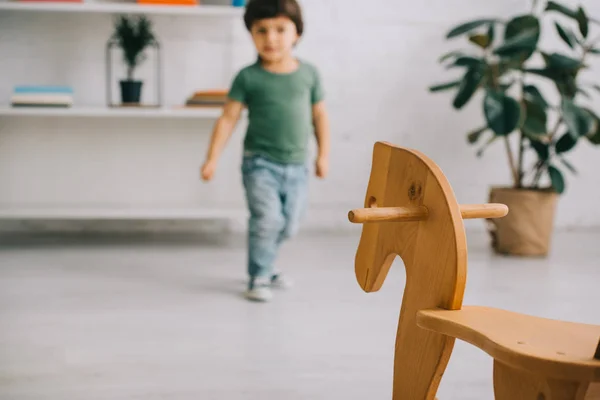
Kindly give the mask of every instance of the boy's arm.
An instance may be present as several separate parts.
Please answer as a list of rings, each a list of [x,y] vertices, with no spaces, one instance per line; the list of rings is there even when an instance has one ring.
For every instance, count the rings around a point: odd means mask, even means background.
[[[202,177],[204,180],[208,180],[212,179],[219,158],[239,119],[244,108],[244,104],[240,102],[232,100],[228,100],[223,109],[223,113],[222,114],[215,123],[206,157],[206,160],[202,168]]]
[[[328,171],[330,143],[329,119],[324,100],[313,105],[313,122],[315,130],[315,134],[318,147],[318,153],[316,169],[317,176],[322,178],[326,176]]]

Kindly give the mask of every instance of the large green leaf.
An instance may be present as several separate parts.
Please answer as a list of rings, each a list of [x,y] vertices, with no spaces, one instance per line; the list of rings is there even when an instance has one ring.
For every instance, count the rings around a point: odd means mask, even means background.
[[[575,11],[569,8],[554,1],[549,1],[546,8],[546,11],[556,11],[562,13],[562,14],[575,19],[577,18],[577,11]]]
[[[550,155],[549,145],[535,140],[530,140],[531,147],[534,149],[537,154],[539,159],[544,162],[548,160]]]
[[[591,95],[584,89],[580,87],[578,88],[577,89],[577,93],[580,93],[585,97],[589,99],[591,99]]]
[[[435,85],[430,87],[429,90],[432,92],[444,91],[456,87],[458,87],[462,81],[463,80],[457,80],[451,82],[440,84]]]
[[[483,63],[485,61],[480,58],[469,56],[458,56],[453,63],[448,65],[448,68],[450,68],[458,66],[463,66],[470,67],[479,65]]]
[[[548,171],[550,178],[552,186],[557,193],[561,194],[564,192],[565,188],[565,183],[563,175],[555,166],[551,165],[548,167]]]
[[[481,136],[488,128],[489,127],[485,126],[468,133],[467,136],[467,140],[469,144],[474,144],[479,140]]]
[[[576,76],[577,72],[573,71],[563,70],[555,68],[550,68],[527,68],[523,69],[524,72],[542,76],[552,80],[555,84],[560,94],[565,97],[570,98],[574,98],[577,92]]]
[[[556,81],[556,85],[558,90],[561,94],[567,98],[572,99],[576,96],[578,87],[575,76],[571,74],[565,74],[561,76],[561,79]]]
[[[491,45],[493,44],[495,37],[495,25],[490,23],[487,34],[489,38],[490,44]]]
[[[575,71],[583,67],[582,61],[562,54],[556,53],[552,53],[550,54],[546,53],[542,53],[544,59],[547,67],[551,69],[562,70]]]
[[[572,100],[563,98],[561,104],[562,116],[571,135],[572,135],[576,138],[589,135],[593,131],[595,124],[593,116],[575,104]]]
[[[518,102],[504,93],[499,91],[487,90],[484,102],[484,114],[489,127],[493,130],[496,135],[502,136],[507,135],[516,129],[519,123],[521,115],[521,108]]]
[[[571,163],[562,157],[559,157],[559,158],[561,162],[566,168],[570,170],[570,172],[576,175],[577,174],[577,170],[576,169]]]
[[[580,32],[584,38],[587,38],[589,31],[589,19],[585,12],[585,10],[581,7],[579,7],[577,13],[576,17],[578,24]]]
[[[567,132],[556,142],[555,146],[555,150],[557,154],[559,154],[567,152],[573,149],[576,145],[578,141],[573,135],[568,132]]]
[[[442,63],[447,60],[454,57],[463,56],[465,55],[464,52],[460,51],[451,51],[441,56],[438,61],[441,63]]]
[[[524,68],[523,70],[524,72],[533,74],[548,78],[555,81],[559,79],[560,79],[561,76],[560,71],[548,68]]]
[[[571,29],[567,27],[563,27],[563,26],[556,22],[555,21],[555,26],[559,35],[563,40],[570,48],[574,48],[578,41],[575,35]]]
[[[534,30],[540,31],[540,22],[538,18],[530,14],[526,14],[514,18],[509,21],[506,26],[504,34],[504,39],[505,41],[509,40],[522,33],[533,29]]]
[[[533,137],[545,135],[547,132],[547,115],[546,111],[544,107],[538,103],[527,100],[525,100],[525,110],[526,114],[525,121],[522,128],[524,133],[529,137]]]
[[[585,136],[591,143],[596,145],[600,145],[600,117],[597,115],[592,111],[587,108],[583,110],[594,119],[594,124],[593,128],[589,134]]]
[[[524,93],[524,97],[525,99],[538,104],[545,109],[549,107],[549,103],[547,102],[542,94],[536,86],[532,85],[527,85],[523,87]]]
[[[506,41],[500,46],[494,50],[495,54],[506,57],[511,57],[519,59],[523,61],[528,58],[527,54],[531,55],[536,47],[538,39],[538,33],[532,29],[521,33]]]
[[[447,34],[446,38],[448,39],[462,35],[482,26],[490,24],[497,22],[497,19],[478,19],[469,22],[463,23],[451,29]]]
[[[573,19],[578,23],[579,29],[583,37],[587,38],[589,31],[589,18],[586,13],[584,9],[580,7],[576,10],[572,9],[557,2],[553,1],[549,1],[546,8],[546,11],[556,11],[564,15]]]
[[[522,15],[509,21],[506,27],[504,37],[504,41],[502,45],[495,49],[494,53],[501,56],[517,59],[523,62],[529,58],[535,51],[540,35],[540,22],[534,15]]]
[[[484,76],[484,67],[482,64],[478,64],[469,68],[465,74],[463,78],[453,102],[453,108],[460,109],[466,105],[472,97],[478,88]]]

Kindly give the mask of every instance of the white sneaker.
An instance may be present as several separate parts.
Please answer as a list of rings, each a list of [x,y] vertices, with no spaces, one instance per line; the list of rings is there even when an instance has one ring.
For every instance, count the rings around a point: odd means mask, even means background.
[[[249,300],[261,302],[266,302],[272,300],[272,293],[269,280],[261,279],[257,279],[252,283],[250,284],[248,289],[245,293],[245,297]]]
[[[289,279],[278,273],[274,275],[273,275],[271,279],[271,287],[277,289],[288,289],[292,287],[293,287],[293,283],[294,282]]]

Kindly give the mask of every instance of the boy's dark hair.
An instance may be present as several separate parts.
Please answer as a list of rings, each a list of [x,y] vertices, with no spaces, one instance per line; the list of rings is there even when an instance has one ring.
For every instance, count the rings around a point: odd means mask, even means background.
[[[296,0],[249,0],[245,10],[244,21],[247,29],[250,31],[254,22],[263,19],[274,18],[283,16],[289,18],[295,25],[299,36],[302,36],[304,28],[304,24],[302,16],[302,11],[300,6]]]

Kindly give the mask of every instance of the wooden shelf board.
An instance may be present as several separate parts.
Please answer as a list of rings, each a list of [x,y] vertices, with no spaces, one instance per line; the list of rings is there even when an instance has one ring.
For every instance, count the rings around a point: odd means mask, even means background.
[[[113,108],[103,107],[82,107],[74,106],[69,108],[41,107],[22,107],[0,106],[0,116],[63,117],[91,117],[114,118],[140,117],[145,118],[218,118],[223,110],[219,107],[193,108],[154,108],[132,107],[117,107]]]
[[[29,2],[7,1],[0,1],[0,10],[13,11],[56,12],[70,13],[115,14],[144,14],[167,15],[192,16],[209,16],[238,17],[242,15],[243,11],[242,7],[204,5],[192,6],[172,5],[152,5],[131,3],[91,2],[78,3],[62,2]]]

